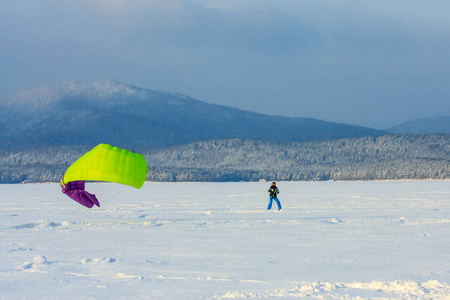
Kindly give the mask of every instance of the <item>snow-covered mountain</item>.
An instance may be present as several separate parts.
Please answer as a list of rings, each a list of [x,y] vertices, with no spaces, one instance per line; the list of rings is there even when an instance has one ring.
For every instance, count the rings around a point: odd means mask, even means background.
[[[450,133],[450,116],[438,116],[432,117],[419,119],[408,122],[386,129],[387,133],[388,132],[399,134],[422,134],[445,133]]]
[[[144,89],[124,84],[107,81],[95,81],[91,82],[71,82],[52,87],[39,88],[0,95],[0,128],[1,148],[28,148],[65,145],[95,145],[101,142],[108,143],[121,147],[142,148],[154,148],[185,144],[191,142],[223,138],[244,138],[282,142],[324,140],[349,137],[357,137],[386,134],[385,132],[363,127],[328,122],[307,118],[292,118],[277,116],[270,116],[203,102],[181,94]]]

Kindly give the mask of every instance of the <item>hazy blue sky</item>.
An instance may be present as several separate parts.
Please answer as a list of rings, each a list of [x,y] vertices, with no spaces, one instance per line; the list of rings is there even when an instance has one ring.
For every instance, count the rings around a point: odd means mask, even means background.
[[[237,1],[149,0],[0,0],[0,91],[5,92],[39,86],[47,86],[69,81],[106,79],[152,89],[180,92],[204,101],[262,113],[315,118],[332,121],[384,128],[417,118],[450,114],[450,1],[394,0],[385,1],[329,0],[292,1],[274,0]]]

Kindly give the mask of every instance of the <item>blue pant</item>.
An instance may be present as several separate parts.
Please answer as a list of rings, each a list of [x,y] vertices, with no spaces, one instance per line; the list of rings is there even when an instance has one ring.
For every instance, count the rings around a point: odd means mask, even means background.
[[[275,196],[270,196],[270,198],[267,209],[270,210],[272,206],[272,201],[275,200],[277,204],[278,208],[278,210],[281,210],[282,209],[281,204],[277,197]]]

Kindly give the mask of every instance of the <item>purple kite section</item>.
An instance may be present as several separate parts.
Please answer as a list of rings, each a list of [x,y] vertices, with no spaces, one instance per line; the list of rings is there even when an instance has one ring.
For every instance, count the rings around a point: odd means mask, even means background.
[[[74,182],[69,182],[65,184],[65,186],[61,185],[62,191],[65,194],[80,204],[88,208],[92,208],[94,204],[99,207],[100,207],[100,205],[97,199],[94,194],[91,194],[85,191],[85,181],[72,181]]]

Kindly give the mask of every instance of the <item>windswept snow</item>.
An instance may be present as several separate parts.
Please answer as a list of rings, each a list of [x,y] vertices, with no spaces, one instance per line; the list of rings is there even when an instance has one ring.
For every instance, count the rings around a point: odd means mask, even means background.
[[[268,183],[147,183],[139,190],[116,184],[88,183],[86,189],[98,196],[102,208],[86,209],[61,193],[58,184],[36,184],[0,185],[0,299],[115,299],[120,298],[143,299],[233,299],[252,298],[363,299],[450,299],[450,181],[395,181],[391,182],[278,182],[283,211],[266,211]]]

